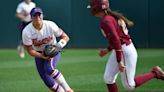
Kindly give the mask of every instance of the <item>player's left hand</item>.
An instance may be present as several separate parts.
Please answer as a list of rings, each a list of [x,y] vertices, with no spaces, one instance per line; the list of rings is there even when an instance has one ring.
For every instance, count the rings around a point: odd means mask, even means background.
[[[50,61],[51,59],[52,58],[48,56],[44,58],[46,61]]]
[[[108,49],[106,48],[102,49],[100,49],[99,54],[100,58],[101,57],[105,56],[108,52]]]
[[[47,57],[51,57],[51,58],[56,56],[60,51],[61,53],[61,48],[56,45],[53,45],[49,44],[51,45],[46,45],[43,51],[44,56]]]

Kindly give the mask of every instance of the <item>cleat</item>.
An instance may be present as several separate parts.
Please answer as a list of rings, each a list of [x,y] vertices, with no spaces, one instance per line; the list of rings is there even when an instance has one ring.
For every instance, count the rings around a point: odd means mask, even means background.
[[[21,58],[24,58],[25,56],[24,51],[24,47],[20,45],[20,46],[17,47],[18,53]]]
[[[20,52],[19,55],[22,59],[23,58],[25,57],[24,52]]]
[[[156,78],[159,79],[164,80],[164,71],[158,66],[157,66],[153,68],[152,72],[156,74]]]

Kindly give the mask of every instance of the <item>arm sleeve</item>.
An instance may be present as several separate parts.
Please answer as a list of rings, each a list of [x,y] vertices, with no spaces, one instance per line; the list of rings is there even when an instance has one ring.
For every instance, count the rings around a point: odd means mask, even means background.
[[[108,20],[101,23],[103,23],[102,26],[103,24],[103,29],[105,32],[107,40],[108,38],[109,43],[112,47],[114,49],[115,49],[116,53],[117,62],[120,62],[122,59],[122,48],[120,39],[115,27],[113,22],[111,21],[113,20]],[[109,46],[108,47],[109,50],[112,48]]]
[[[110,50],[111,52],[112,48],[109,44],[107,48],[109,52]]]
[[[53,32],[56,37],[60,37],[61,36],[63,32],[62,29],[59,28],[54,22],[50,22],[49,25]]]
[[[22,36],[23,44],[26,46],[32,46],[32,41],[30,36],[31,35],[26,32],[23,32],[26,30],[23,30]]]

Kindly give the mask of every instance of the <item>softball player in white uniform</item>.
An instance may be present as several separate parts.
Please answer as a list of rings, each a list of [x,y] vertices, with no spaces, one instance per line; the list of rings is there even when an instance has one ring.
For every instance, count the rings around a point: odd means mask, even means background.
[[[42,53],[45,46],[45,45],[50,44],[57,44],[62,48],[66,45],[69,40],[69,38],[62,29],[59,28],[54,22],[46,20],[43,20],[43,11],[39,8],[33,8],[30,14],[31,14],[32,19],[32,23],[28,24],[23,31],[22,37],[23,41],[23,43],[25,46],[27,50],[30,55],[35,57],[35,61],[37,69],[42,80],[43,80],[47,87],[48,87],[54,92],[73,92],[73,91],[69,86],[65,80],[63,76],[56,67],[56,65],[60,58],[60,53],[54,57],[53,58],[47,57],[44,56],[43,53]],[[58,42],[56,41],[56,37],[60,37],[60,41]]]

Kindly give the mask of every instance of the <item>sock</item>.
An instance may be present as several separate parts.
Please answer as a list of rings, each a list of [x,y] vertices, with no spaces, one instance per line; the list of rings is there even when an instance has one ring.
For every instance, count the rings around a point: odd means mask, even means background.
[[[53,73],[52,72],[51,77],[53,77],[57,83],[63,87],[65,91],[67,91],[71,89],[67,83],[63,75],[56,69],[55,69]]]
[[[108,92],[118,92],[117,84],[115,83],[113,84],[107,84]]]
[[[54,92],[65,92],[65,90],[57,83],[55,83],[53,87],[50,89]]]
[[[155,73],[151,72],[137,76],[134,78],[136,84],[136,88],[137,87],[152,79],[155,78],[156,74],[155,76]]]

